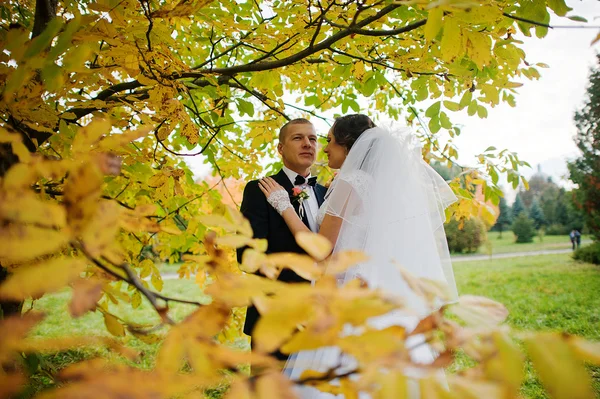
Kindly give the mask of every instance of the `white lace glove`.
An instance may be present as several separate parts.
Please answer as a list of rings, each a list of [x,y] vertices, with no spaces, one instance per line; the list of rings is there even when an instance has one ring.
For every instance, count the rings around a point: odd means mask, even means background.
[[[289,196],[288,192],[285,190],[278,190],[272,192],[267,198],[267,202],[281,215],[285,210],[289,208],[293,208]]]

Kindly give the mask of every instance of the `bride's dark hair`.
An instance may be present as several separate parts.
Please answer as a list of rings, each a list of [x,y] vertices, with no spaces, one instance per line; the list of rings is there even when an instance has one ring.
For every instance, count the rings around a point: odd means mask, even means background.
[[[336,143],[344,147],[349,151],[355,142],[360,136],[365,131],[376,126],[368,116],[363,114],[352,114],[337,118],[333,126],[333,130],[332,132],[335,139]]]

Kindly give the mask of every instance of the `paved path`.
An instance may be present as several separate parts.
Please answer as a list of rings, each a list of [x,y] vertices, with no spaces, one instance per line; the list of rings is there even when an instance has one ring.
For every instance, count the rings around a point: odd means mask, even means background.
[[[542,255],[564,254],[573,252],[572,249],[555,249],[553,250],[544,250],[524,252],[502,253],[494,254],[490,257],[489,255],[459,255],[451,256],[451,260],[454,262],[477,261],[481,261],[505,258],[522,257]]]
[[[572,249],[556,249],[554,250],[545,250],[522,252],[505,253],[493,254],[491,258],[492,260],[497,259],[533,256],[571,253]],[[455,255],[451,257],[452,262],[484,261],[490,260],[490,255]],[[162,275],[163,280],[179,279],[178,273],[166,273]],[[189,277],[193,278],[194,276]]]

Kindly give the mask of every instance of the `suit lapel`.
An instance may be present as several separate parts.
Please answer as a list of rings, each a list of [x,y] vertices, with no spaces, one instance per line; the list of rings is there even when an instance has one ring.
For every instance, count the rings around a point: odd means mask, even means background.
[[[327,190],[327,188],[319,184],[316,184],[314,187],[314,192],[315,190],[316,197],[319,207],[321,207],[321,206],[324,201],[325,194]]]

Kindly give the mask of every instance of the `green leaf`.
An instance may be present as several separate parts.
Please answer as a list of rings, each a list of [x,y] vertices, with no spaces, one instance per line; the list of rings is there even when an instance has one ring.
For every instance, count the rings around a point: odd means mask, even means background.
[[[428,94],[428,89],[426,84],[424,82],[417,88],[416,93],[416,97],[415,97],[417,101],[422,101],[426,99],[427,99],[429,92]]]
[[[455,102],[449,101],[444,101],[443,103],[445,108],[446,108],[451,111],[458,111],[461,109],[461,105]]]
[[[469,106],[472,100],[472,92],[469,90],[467,90],[463,95],[459,103],[461,109],[465,107]]]
[[[441,127],[448,130],[452,128],[452,123],[445,112],[441,112],[439,118]]]
[[[469,116],[472,116],[476,114],[478,110],[478,105],[476,101],[474,99],[469,105],[467,111]]]
[[[568,7],[565,2],[564,0],[547,0],[548,7],[552,9],[555,13],[556,15],[560,16],[564,16],[568,13],[567,12],[572,10],[572,8]]]
[[[478,106],[477,107],[477,113],[478,117],[482,118],[487,118],[488,114],[488,112],[486,108],[484,106],[480,105]]]
[[[442,28],[443,12],[442,8],[438,7],[430,10],[429,12],[426,24],[424,28],[425,37],[426,41],[431,42],[438,34]]]
[[[240,116],[242,116],[246,114],[251,117],[254,115],[254,106],[251,102],[241,99],[237,99],[237,103],[239,112],[240,112]]]
[[[491,178],[493,183],[496,184],[498,183],[499,177],[495,167],[490,167],[489,172],[489,174]]]
[[[495,151],[496,149],[496,147],[492,146],[491,146],[487,148],[486,149],[484,152]]]
[[[426,110],[425,115],[430,118],[434,118],[435,117],[439,114],[441,106],[441,102],[439,101],[438,101],[433,104]]]
[[[587,22],[589,21],[585,18],[580,16],[571,16],[567,18],[573,21],[580,22]]]
[[[50,22],[45,29],[42,34],[32,40],[32,42],[25,52],[24,57],[27,59],[31,58],[37,55],[42,51],[46,49],[51,43],[53,39],[60,30],[62,26],[62,21],[58,18],[53,18]]]
[[[432,134],[433,133],[437,133],[441,128],[439,119],[436,117],[431,119],[430,120],[428,126]]]

